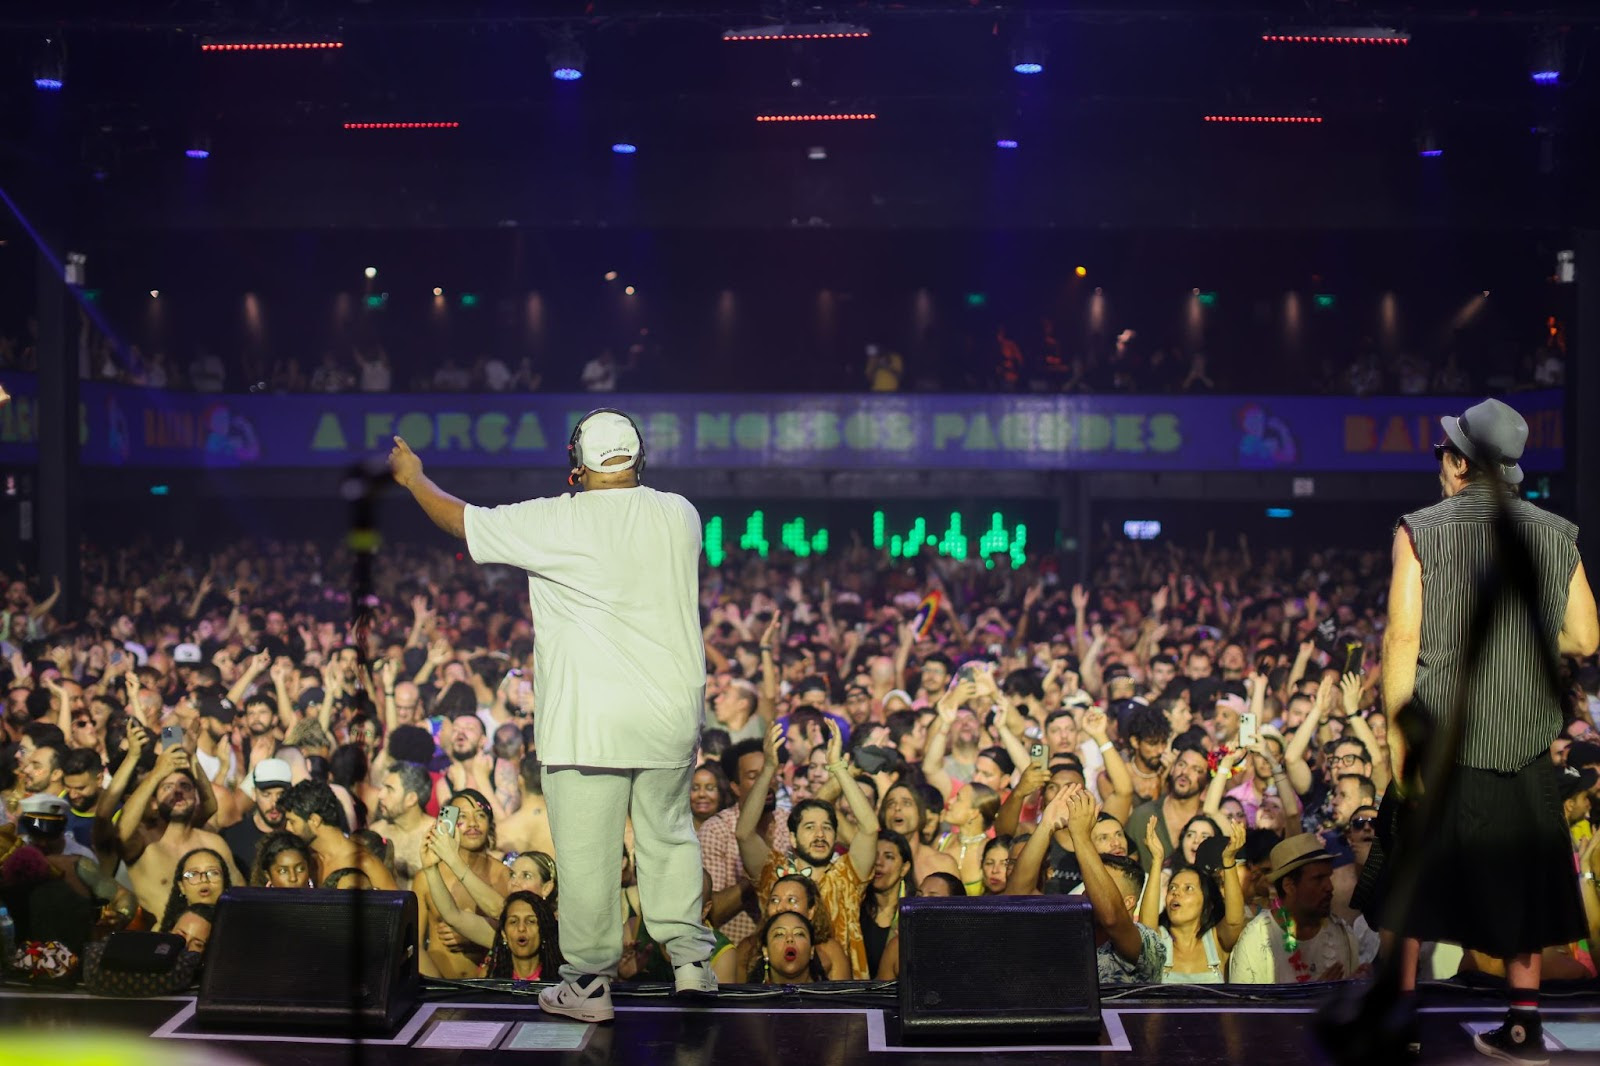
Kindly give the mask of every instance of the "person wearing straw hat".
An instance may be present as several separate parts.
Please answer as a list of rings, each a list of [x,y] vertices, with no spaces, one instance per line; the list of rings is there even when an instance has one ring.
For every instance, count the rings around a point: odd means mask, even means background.
[[[1280,984],[1336,981],[1361,975],[1359,939],[1350,925],[1332,914],[1334,857],[1316,834],[1305,833],[1287,838],[1272,848],[1268,878],[1272,888],[1272,907],[1262,910],[1245,926],[1229,960],[1229,979],[1231,983]]]
[[[1538,1005],[1542,948],[1583,938],[1586,927],[1550,746],[1562,727],[1561,707],[1547,680],[1546,667],[1559,655],[1591,656],[1600,642],[1594,597],[1578,553],[1576,526],[1525,501],[1516,494],[1529,427],[1518,411],[1491,398],[1441,422],[1442,440],[1434,446],[1443,501],[1403,517],[1393,540],[1393,566],[1382,660],[1382,688],[1393,774],[1380,823],[1379,845],[1391,845],[1415,801],[1421,758],[1406,759],[1408,745],[1446,730],[1456,712],[1463,715],[1452,775],[1439,797],[1439,823],[1420,854],[1406,857],[1418,864],[1416,905],[1403,915],[1384,915],[1386,856],[1363,872],[1362,905],[1370,920],[1400,934],[1402,1006],[1413,1009],[1418,955],[1422,940],[1449,941],[1505,961],[1510,1000],[1503,1026],[1474,1038],[1480,1053],[1508,1062],[1545,1063]],[[1469,630],[1493,578],[1505,574],[1504,517],[1534,573],[1498,602],[1481,647],[1468,662]],[[1465,877],[1465,870],[1500,872]]]

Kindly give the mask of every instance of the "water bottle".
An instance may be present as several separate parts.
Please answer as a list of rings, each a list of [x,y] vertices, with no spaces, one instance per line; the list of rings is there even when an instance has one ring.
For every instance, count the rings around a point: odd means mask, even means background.
[[[6,907],[0,904],[0,976],[3,976],[5,970],[10,968],[16,947],[16,933],[15,924]]]

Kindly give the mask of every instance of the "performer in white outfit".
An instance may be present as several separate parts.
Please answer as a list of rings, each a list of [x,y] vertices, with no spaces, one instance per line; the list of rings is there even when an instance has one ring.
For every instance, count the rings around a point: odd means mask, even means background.
[[[646,925],[673,962],[678,992],[714,994],[717,985],[707,962],[714,940],[702,919],[701,854],[688,799],[705,686],[704,651],[699,621],[698,570],[702,522],[689,500],[640,485],[645,450],[637,426],[622,412],[600,408],[579,421],[569,442],[570,482],[584,491],[491,508],[470,506],[440,490],[423,474],[421,462],[399,436],[389,459],[394,476],[443,530],[464,539],[475,562],[513,565],[527,571],[534,632],[535,731],[562,894],[560,929],[563,981],[540,994],[545,1010],[591,1022],[611,1020],[610,982],[617,974],[623,944],[621,881],[625,819],[633,817],[638,887]]]

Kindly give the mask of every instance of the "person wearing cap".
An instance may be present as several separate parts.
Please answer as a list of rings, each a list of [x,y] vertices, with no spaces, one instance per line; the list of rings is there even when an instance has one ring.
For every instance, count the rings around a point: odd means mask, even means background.
[[[231,742],[233,724],[237,715],[237,705],[218,689],[208,686],[194,689],[190,697],[200,719],[194,755],[196,765],[212,782],[235,781],[237,770],[237,757]]]
[[[1332,914],[1334,855],[1327,851],[1318,835],[1307,833],[1289,837],[1272,848],[1268,876],[1272,889],[1271,904],[1248,922],[1235,945],[1228,964],[1229,981],[1238,984],[1288,984],[1342,980],[1360,976],[1360,944],[1352,926]]]
[[[240,821],[224,829],[221,834],[234,858],[235,865],[241,871],[253,869],[258,843],[266,834],[284,828],[284,813],[277,805],[283,793],[292,783],[290,766],[286,761],[276,758],[267,758],[258,762],[251,772],[250,777],[254,795],[254,806]]]
[[[1510,1061],[1544,1062],[1538,1001],[1542,949],[1585,937],[1586,924],[1549,751],[1562,725],[1561,706],[1546,681],[1543,664],[1561,654],[1588,657],[1600,646],[1600,618],[1578,551],[1576,526],[1518,497],[1528,425],[1514,408],[1491,398],[1441,422],[1443,439],[1434,447],[1443,502],[1404,516],[1395,533],[1381,680],[1394,782],[1385,798],[1397,818],[1407,816],[1421,760],[1406,761],[1408,743],[1419,735],[1439,734],[1459,712],[1461,736],[1447,790],[1436,798],[1443,820],[1419,856],[1386,855],[1384,861],[1421,863],[1417,905],[1406,916],[1383,915],[1381,888],[1368,899],[1366,912],[1399,926],[1403,995],[1412,996],[1421,941],[1445,940],[1505,961],[1511,1006],[1502,1027],[1474,1038],[1481,1053]],[[1487,576],[1502,574],[1501,520],[1526,554],[1533,581],[1515,590],[1494,617],[1473,662],[1463,658]],[[1494,855],[1502,873],[1463,879],[1461,870],[1480,868],[1485,854]]]
[[[699,614],[700,517],[688,499],[641,485],[645,446],[632,418],[601,408],[580,419],[568,440],[569,482],[583,491],[492,508],[469,506],[435,486],[406,442],[397,436],[389,461],[394,477],[442,530],[464,539],[475,563],[511,565],[526,571],[533,626],[536,741],[562,893],[561,981],[540,993],[545,1010],[592,1023],[613,1019],[609,984],[617,977],[623,943],[621,888],[617,863],[630,813],[636,842],[638,879],[648,926],[672,962],[677,992],[713,993],[717,985],[708,962],[715,941],[702,916],[701,850],[688,799],[704,705],[706,659]]]

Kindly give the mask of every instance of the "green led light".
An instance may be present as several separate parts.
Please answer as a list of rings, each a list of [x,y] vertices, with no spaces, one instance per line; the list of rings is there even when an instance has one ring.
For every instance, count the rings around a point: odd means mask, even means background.
[[[1319,309],[1330,309],[1334,307],[1335,303],[1335,296],[1332,294],[1325,294],[1319,293],[1314,296],[1315,306]]]
[[[872,545],[875,550],[882,550],[885,545],[885,516],[882,510],[873,511],[872,520]]]
[[[1022,567],[1026,561],[1025,547],[1027,538],[1026,525],[1018,524],[1015,529],[1010,550],[1011,563],[1013,570]]]
[[[703,541],[708,565],[714,568],[720,567],[726,559],[726,551],[724,543],[724,522],[722,516],[713,516],[705,523]]]
[[[476,307],[479,303],[479,299],[478,295],[471,293],[462,293],[459,298],[459,303],[461,307],[467,308]]]
[[[1198,301],[1202,306],[1211,307],[1215,305],[1217,300],[1217,293],[1213,291],[1199,293],[1197,297]]]
[[[969,540],[961,531],[961,515],[957,512],[951,512],[949,520],[950,524],[938,543],[938,553],[961,562],[968,557]]]
[[[387,294],[368,294],[365,298],[365,304],[368,309],[378,310],[385,307],[387,300]]]
[[[739,540],[739,546],[745,550],[754,550],[764,559],[769,555],[770,544],[765,535],[765,516],[763,511],[757,510],[751,514],[747,520],[744,533]]]
[[[972,292],[965,295],[967,306],[974,308],[985,306],[987,302],[987,298],[986,294],[979,292]]]

